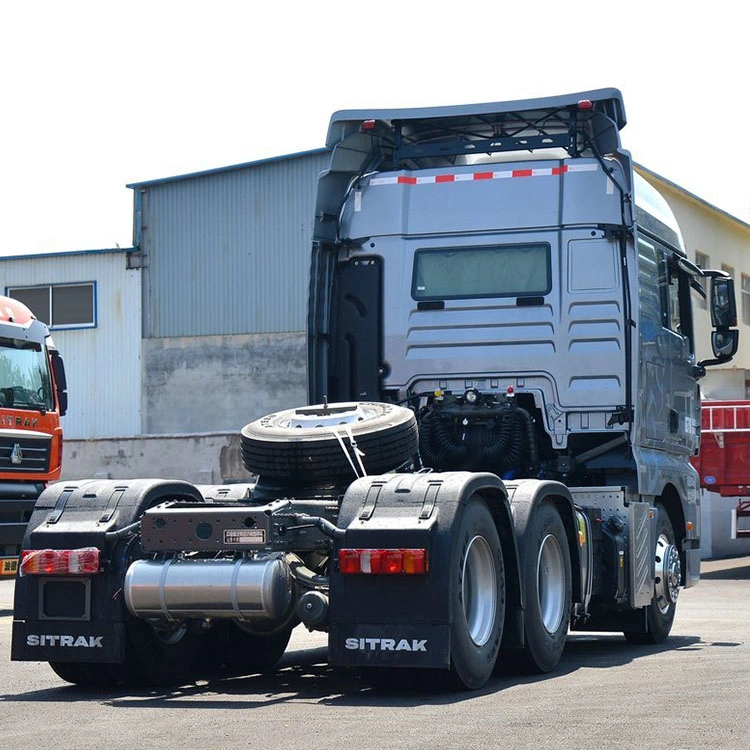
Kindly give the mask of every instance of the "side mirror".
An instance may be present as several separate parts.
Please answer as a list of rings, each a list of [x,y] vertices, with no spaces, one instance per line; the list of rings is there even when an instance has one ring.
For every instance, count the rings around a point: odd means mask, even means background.
[[[725,364],[730,361],[737,352],[739,340],[739,331],[733,328],[737,323],[737,317],[734,284],[734,280],[722,271],[714,270],[703,270],[701,274],[711,278],[710,294],[710,306],[712,326],[714,330],[711,336],[713,359],[700,360],[695,367],[695,374],[698,378],[704,376],[706,366]]]
[[[734,280],[727,276],[716,276],[711,278],[711,284],[710,293],[712,326],[717,329],[730,328],[737,325],[737,317],[734,287]]]
[[[718,360],[727,361],[733,358],[737,351],[739,340],[739,330],[721,330],[712,332],[711,340],[713,353],[714,357]]]
[[[50,361],[55,381],[59,411],[60,416],[64,416],[67,412],[68,404],[67,384],[63,360],[59,353],[56,349],[50,349]]]

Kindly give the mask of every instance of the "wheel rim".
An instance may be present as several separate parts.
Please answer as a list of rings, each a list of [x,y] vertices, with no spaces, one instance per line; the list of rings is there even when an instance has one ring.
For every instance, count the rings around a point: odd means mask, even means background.
[[[377,413],[360,402],[335,406],[319,405],[296,409],[288,418],[279,422],[280,425],[292,428],[330,428],[348,424],[356,424],[372,418]]]
[[[661,534],[657,540],[655,560],[655,586],[656,604],[662,614],[666,614],[671,606],[676,604],[679,593],[679,588],[681,577],[681,566],[679,553],[674,545],[670,541],[665,534]]]
[[[548,534],[543,540],[539,550],[537,565],[537,594],[539,611],[542,623],[547,632],[551,634],[556,632],[562,621],[565,609],[565,574],[562,550],[558,540],[553,534]]]
[[[463,611],[469,636],[475,645],[482,646],[487,643],[492,633],[497,609],[497,590],[495,562],[491,547],[483,536],[475,536],[467,547],[462,569],[462,599]]]
[[[171,625],[159,622],[152,625],[152,629],[158,641],[167,646],[172,646],[177,644],[187,635],[187,625],[183,623],[175,625]]]

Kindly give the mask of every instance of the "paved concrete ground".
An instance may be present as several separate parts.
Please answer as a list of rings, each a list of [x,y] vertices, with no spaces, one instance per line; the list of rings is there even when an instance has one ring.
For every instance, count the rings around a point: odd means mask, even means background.
[[[529,677],[496,676],[483,690],[472,693],[372,689],[360,675],[327,667],[324,637],[298,628],[277,674],[205,681],[168,691],[113,691],[95,694],[63,684],[45,664],[9,662],[12,581],[0,581],[0,743],[9,750],[45,747],[118,750],[122,748],[294,748],[362,750],[484,748],[597,748],[744,750],[750,746],[750,558],[704,562],[702,584],[682,594],[672,638],[662,647],[630,647],[620,635],[571,635],[558,671],[552,675]]]

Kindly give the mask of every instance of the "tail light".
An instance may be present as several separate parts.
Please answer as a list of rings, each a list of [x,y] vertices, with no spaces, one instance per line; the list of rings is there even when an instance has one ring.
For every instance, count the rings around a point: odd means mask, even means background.
[[[340,549],[339,554],[339,569],[342,574],[399,575],[425,575],[428,570],[428,559],[427,550],[423,549]]]
[[[98,573],[100,569],[100,549],[93,547],[70,550],[55,550],[51,549],[35,550],[25,550],[21,552],[20,575],[92,575]]]

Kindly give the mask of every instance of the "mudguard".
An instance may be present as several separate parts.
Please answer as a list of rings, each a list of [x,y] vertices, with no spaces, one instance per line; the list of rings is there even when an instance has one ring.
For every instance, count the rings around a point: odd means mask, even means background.
[[[57,483],[47,488],[38,499],[24,536],[23,549],[75,549],[94,546],[102,552],[102,572],[96,575],[77,577],[21,575],[16,579],[11,659],[16,660],[122,662],[125,658],[125,623],[127,614],[121,590],[126,568],[133,556],[140,556],[132,546],[139,543],[138,537],[118,538],[107,534],[124,528],[137,521],[146,509],[161,502],[180,499],[202,502],[201,495],[195,487],[185,482],[153,479],[131,480],[86,480]]]
[[[355,481],[344,494],[337,525],[345,530],[344,540],[337,542],[330,579],[329,660],[336,665],[432,667],[445,668],[450,665],[450,570],[454,532],[466,504],[474,494],[482,495],[497,522],[506,566],[507,611],[513,613],[505,622],[520,622],[519,579],[510,508],[503,482],[493,473],[448,472],[424,474],[394,474],[366,477]],[[428,552],[428,573],[424,575],[342,575],[338,569],[338,550],[342,548],[425,548]]]
[[[560,482],[549,480],[524,479],[505,483],[509,497],[515,531],[520,555],[524,555],[526,551],[526,531],[536,508],[545,500],[552,502],[559,511],[566,533],[570,547],[573,601],[581,601],[581,565],[577,526],[573,498],[568,488]]]

